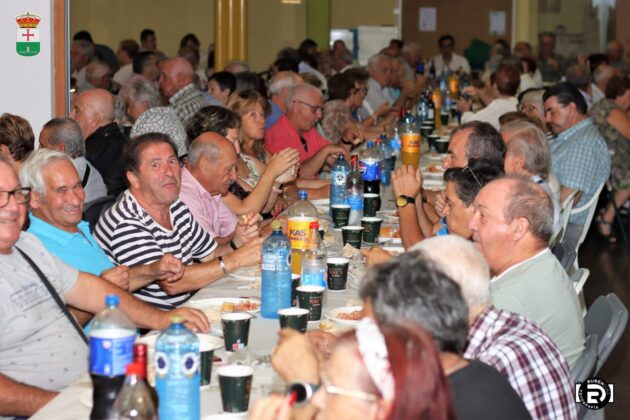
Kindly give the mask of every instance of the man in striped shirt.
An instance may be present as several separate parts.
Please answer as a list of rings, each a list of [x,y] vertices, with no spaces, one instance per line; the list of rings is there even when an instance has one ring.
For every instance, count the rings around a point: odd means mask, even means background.
[[[190,297],[191,293],[221,278],[227,273],[240,267],[258,264],[261,258],[261,237],[249,242],[228,255],[215,257],[217,244],[209,234],[199,226],[184,203],[178,199],[180,190],[181,174],[176,148],[166,134],[149,133],[136,138],[125,153],[124,164],[129,186],[116,203],[99,220],[94,233],[97,241],[114,263],[131,267],[142,264],[149,264],[169,253],[180,259],[186,268],[181,280],[171,282],[167,280],[153,282],[135,292],[136,296],[161,308],[168,309],[180,305]]]

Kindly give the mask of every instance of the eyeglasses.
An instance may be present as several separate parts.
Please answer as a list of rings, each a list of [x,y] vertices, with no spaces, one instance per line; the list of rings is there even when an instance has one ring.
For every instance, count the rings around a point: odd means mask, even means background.
[[[303,101],[298,100],[294,100],[294,102],[297,102],[302,104],[305,105],[310,108],[310,110],[314,113],[323,112],[323,107],[314,105],[312,105]]]
[[[3,207],[7,205],[11,196],[15,198],[17,204],[27,204],[30,200],[30,196],[31,188],[18,188],[11,191],[0,191],[0,207]]]
[[[478,179],[470,167],[471,166],[467,166],[462,170],[465,171],[467,169],[473,177],[481,189],[482,185],[481,183]]]

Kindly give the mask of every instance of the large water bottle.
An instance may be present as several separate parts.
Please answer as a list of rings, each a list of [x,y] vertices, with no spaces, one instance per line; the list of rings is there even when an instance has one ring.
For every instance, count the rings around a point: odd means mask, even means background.
[[[364,193],[371,193],[380,194],[381,164],[381,154],[379,150],[375,148],[374,142],[368,140],[367,147],[360,155],[360,161],[359,165],[362,175],[364,183]]]
[[[392,149],[390,145],[390,141],[387,137],[386,133],[384,131],[380,137],[377,141],[378,148],[379,148],[382,156],[381,165],[381,183],[386,186],[391,185],[391,173],[393,169],[391,157],[392,155]]]
[[[291,307],[291,287],[292,283],[291,272],[291,246],[287,237],[283,235],[280,221],[276,220],[272,222],[273,233],[263,242],[262,249],[262,258],[261,315],[265,318],[278,318],[278,310]]]
[[[157,408],[154,404],[149,385],[145,381],[143,374],[145,368],[141,365],[137,363],[132,363],[127,366],[125,381],[114,403],[112,411],[112,418],[116,420],[129,420],[133,419],[142,420],[153,420],[157,419]]]
[[[319,222],[312,222],[310,226],[310,231],[303,258],[302,264],[301,281],[301,285],[313,285],[326,287],[327,264],[326,261],[326,251],[320,238],[318,230],[319,226]]]
[[[301,274],[301,268],[302,254],[308,238],[310,223],[318,220],[318,215],[317,210],[313,204],[308,201],[308,196],[306,191],[300,190],[298,193],[298,201],[293,204],[287,211],[288,225],[288,237],[291,242],[292,248],[292,274]]]
[[[97,314],[91,324],[90,335],[90,346],[89,369],[93,385],[93,407],[90,415],[90,419],[105,419],[110,418],[112,406],[124,380],[127,365],[133,361],[133,346],[135,338],[136,328],[134,324],[119,307],[119,296],[111,294],[106,296],[105,303],[107,308]]]
[[[357,226],[361,226],[361,219],[363,216],[363,198],[364,190],[363,179],[359,167],[359,160],[358,155],[351,155],[351,170],[349,175],[347,184],[348,196],[348,203],[351,207],[348,225]]]
[[[346,184],[348,175],[350,171],[350,167],[345,159],[343,154],[340,154],[334,163],[331,169],[330,186],[330,204],[331,210],[333,205],[346,204],[347,198]]]
[[[172,316],[171,325],[159,335],[156,344],[155,366],[156,384],[159,400],[159,417],[163,419],[196,420],[200,419],[200,358],[199,341],[197,337],[183,325],[183,316]]]

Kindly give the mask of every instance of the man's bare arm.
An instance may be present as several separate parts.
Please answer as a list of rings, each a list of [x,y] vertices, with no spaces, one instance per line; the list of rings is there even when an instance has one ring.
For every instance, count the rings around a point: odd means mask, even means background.
[[[9,417],[14,416],[23,416],[28,417],[32,415],[56,396],[58,392],[49,391],[17,382],[1,374],[0,375],[0,415]]]

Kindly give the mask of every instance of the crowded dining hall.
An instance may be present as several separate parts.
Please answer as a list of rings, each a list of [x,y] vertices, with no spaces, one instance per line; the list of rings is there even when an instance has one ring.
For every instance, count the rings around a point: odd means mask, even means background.
[[[628,315],[630,262],[630,26],[630,0],[493,0],[436,2],[427,0],[27,0],[0,4],[0,15],[18,31],[15,46],[12,30],[2,35],[6,70],[0,88],[0,420],[233,419],[268,420],[312,419],[411,420],[628,419],[630,402],[622,396],[630,386]]]

